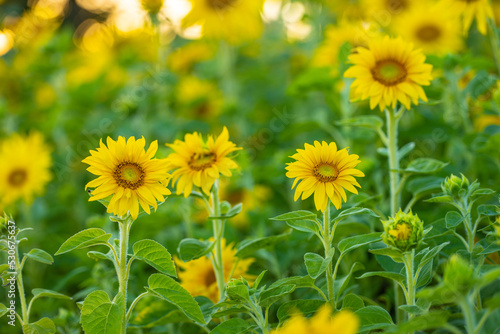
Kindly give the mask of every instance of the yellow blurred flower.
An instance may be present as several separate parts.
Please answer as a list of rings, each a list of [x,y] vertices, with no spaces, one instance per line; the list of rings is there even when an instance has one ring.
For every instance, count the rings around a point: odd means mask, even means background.
[[[229,141],[229,133],[225,126],[223,131],[215,140],[213,136],[209,136],[207,141],[204,141],[201,135],[196,132],[185,135],[184,141],[177,140],[172,144],[165,144],[175,150],[167,158],[168,168],[172,171],[172,184],[176,184],[176,191],[177,195],[184,193],[185,198],[191,194],[194,186],[201,188],[207,195],[215,181],[221,174],[227,177],[233,176],[231,170],[239,167],[228,155],[240,149],[233,142]]]
[[[222,95],[215,84],[207,80],[202,80],[192,76],[185,76],[180,79],[177,88],[177,94],[176,96],[180,105],[180,110],[184,114],[185,109],[193,119],[209,119],[218,115],[223,105]]]
[[[7,206],[13,203],[19,199],[23,199],[25,202],[30,203],[35,195],[40,195],[51,178],[50,168],[52,164],[52,161],[49,149],[44,142],[43,136],[39,132],[34,132],[29,135],[24,137],[18,134],[15,134],[1,142],[0,147],[0,206]]]
[[[483,114],[476,119],[474,123],[475,129],[479,132],[483,132],[486,127],[491,126],[499,126],[500,128],[500,117],[499,115],[495,115]]]
[[[259,38],[263,29],[263,24],[261,16],[264,0],[259,0],[189,0],[192,6],[191,10],[184,19],[182,23],[185,28],[197,25],[201,25],[202,29],[202,34],[205,38],[218,40],[222,39],[232,44],[237,44],[249,40],[253,40]]]
[[[272,194],[271,190],[269,187],[262,185],[256,185],[251,189],[242,189],[232,190],[225,187],[221,187],[221,197],[225,199],[233,205],[240,203],[242,203],[242,210],[238,215],[230,219],[229,223],[239,228],[244,228],[249,226],[250,220],[249,213],[256,210],[262,209],[270,198]]]
[[[107,146],[101,141],[97,151],[90,151],[91,155],[82,161],[91,166],[86,169],[91,173],[99,177],[88,183],[85,188],[95,188],[91,193],[92,197],[88,201],[102,200],[112,195],[107,208],[108,213],[123,216],[130,212],[133,219],[137,219],[139,212],[139,203],[145,212],[150,214],[150,205],[156,210],[158,201],[163,203],[165,195],[172,193],[166,187],[165,182],[171,177],[167,172],[167,163],[165,159],[154,159],[159,144],[155,140],[145,152],[145,138],[137,139],[130,137],[127,141],[121,135],[116,142],[108,136]]]
[[[314,194],[314,200],[317,211],[325,211],[329,199],[337,209],[340,209],[342,201],[346,202],[346,194],[344,189],[356,194],[359,193],[354,186],[361,188],[354,177],[363,177],[364,175],[361,171],[354,168],[362,161],[358,160],[359,156],[354,154],[349,155],[347,149],[337,150],[337,146],[333,141],[329,144],[324,141],[321,143],[315,141],[313,146],[309,144],[305,143],[305,149],[298,149],[296,154],[290,157],[297,161],[287,164],[287,171],[286,176],[290,178],[295,178],[292,189],[297,185],[294,198],[295,202],[302,194],[302,201]]]
[[[418,104],[419,100],[427,101],[426,95],[421,86],[430,85],[432,65],[425,63],[425,57],[419,49],[414,49],[412,45],[400,38],[395,39],[385,36],[385,38],[371,41],[368,48],[358,47],[356,53],[349,56],[349,60],[353,65],[344,73],[345,77],[357,79],[351,84],[351,95],[354,100],[370,99],[370,108],[373,109],[378,105],[381,111],[390,106],[394,109],[398,100],[409,110],[411,103]]]
[[[180,73],[186,73],[190,72],[195,64],[204,61],[211,59],[216,55],[216,49],[211,45],[202,41],[195,41],[187,44],[177,49],[171,53],[167,61],[167,65],[173,72]]]
[[[209,258],[203,257],[188,262],[184,262],[174,256],[174,260],[178,268],[183,269],[177,273],[182,286],[193,296],[206,296],[214,302],[219,302],[219,291],[213,266]],[[226,282],[233,278],[238,278],[243,277],[251,282],[255,277],[247,273],[250,266],[255,260],[254,258],[238,259],[235,255],[237,251],[234,249],[233,244],[226,245],[226,240],[222,239],[222,251],[224,278]]]
[[[366,11],[362,0],[345,0],[341,1],[323,0],[324,4],[341,19],[348,19],[357,20],[365,18],[366,14]]]
[[[442,3],[432,4],[425,2],[412,7],[412,9],[397,17],[392,28],[395,34],[399,35],[405,40],[415,44],[415,47],[420,48],[426,53],[442,55],[459,51],[463,46],[463,42],[457,13],[443,6]]]
[[[11,30],[5,29],[4,30],[0,30],[0,56],[2,56],[6,54],[11,50],[14,45],[14,34]]]
[[[443,0],[443,6],[446,8],[450,8],[457,11],[461,14],[463,26],[463,33],[467,35],[473,21],[476,20],[476,25],[478,30],[481,34],[486,35],[487,33],[487,20],[493,18],[493,12],[492,8],[490,4],[490,0]]]
[[[358,333],[360,325],[360,321],[356,315],[349,311],[341,311],[337,313],[332,317],[331,314],[331,307],[328,305],[324,305],[318,310],[314,316],[308,319],[301,315],[295,315],[280,328],[276,330],[271,331],[271,334],[341,334],[353,334]]]
[[[314,66],[322,67],[325,66],[337,66],[339,59],[339,53],[342,46],[346,43],[355,48],[360,46],[367,47],[370,39],[378,36],[378,32],[373,30],[367,25],[360,21],[356,22],[348,21],[343,21],[337,26],[331,25],[326,28],[325,34],[325,38],[321,45],[316,50],[312,62]]]
[[[379,24],[384,26],[390,23],[390,22],[394,17],[410,11],[415,5],[419,4],[422,0],[362,0],[363,6],[368,16],[375,20]]]

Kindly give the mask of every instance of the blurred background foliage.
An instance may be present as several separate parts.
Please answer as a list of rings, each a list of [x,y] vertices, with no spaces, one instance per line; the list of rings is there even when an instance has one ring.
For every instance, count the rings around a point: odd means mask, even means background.
[[[194,131],[218,134],[224,125],[228,127],[232,141],[244,148],[236,159],[240,166],[234,177],[223,182],[223,198],[234,204],[242,202],[244,210],[228,227],[226,237],[230,241],[282,233],[288,226],[267,218],[295,209],[313,209],[312,200],[294,202],[290,182],[285,176],[284,167],[295,150],[315,140],[333,141],[359,155],[362,162],[358,167],[366,174],[360,195],[350,197],[348,203],[367,199],[366,205],[385,213],[389,210],[386,157],[377,149],[382,146],[375,132],[366,127],[339,126],[339,122],[360,115],[384,115],[377,110],[370,111],[367,103],[349,103],[349,81],[342,77],[353,42],[355,29],[398,35],[398,28],[373,22],[365,11],[369,8],[363,1],[306,1],[266,0],[262,10],[263,34],[257,39],[232,43],[203,37],[199,26],[184,28],[181,22],[192,6],[187,0],[167,0],[157,15],[146,11],[138,0],[0,0],[0,138],[36,130],[43,134],[53,153],[52,179],[43,195],[30,204],[20,202],[8,208],[20,227],[34,227],[25,246],[41,248],[53,254],[67,237],[85,228],[113,226],[100,203],[88,203],[84,185],[92,178],[80,161],[107,136],[144,136],[147,142],[160,140],[159,157],[166,157],[170,150],[163,145]],[[450,163],[433,181],[439,184],[445,175],[463,173],[471,180],[478,179],[482,186],[497,189],[500,181],[500,84],[488,38],[472,29],[459,51],[428,55],[428,61],[434,65],[434,82],[426,90],[430,102],[416,106],[403,118],[400,146],[413,142],[416,148],[406,156],[403,165],[419,157],[432,157]],[[80,301],[91,291],[99,288],[111,292],[117,285],[109,264],[93,261],[84,251],[58,257],[52,266],[27,262],[25,280],[28,290],[37,287],[60,291]],[[155,215],[143,217],[134,225],[130,242],[144,238],[156,239],[175,254],[179,240],[185,237],[208,238],[212,233],[201,204],[194,199],[171,196]],[[259,251],[250,272],[271,271],[270,279],[306,274],[301,254],[321,249],[314,239],[305,234],[293,233],[288,242],[271,251]],[[37,316],[55,317],[59,333],[80,333],[79,312],[75,303],[47,299],[40,302],[33,311]],[[391,285],[381,280],[376,284],[360,279],[356,288],[382,305],[390,305]],[[336,238],[382,229],[382,225],[372,218],[362,217],[339,226]],[[414,209],[427,225],[445,216],[446,208],[419,201]],[[153,269],[145,266],[133,271],[130,290],[136,295]],[[350,256],[373,269],[379,267],[375,261],[369,262],[367,252],[357,252]],[[500,1],[496,0],[493,7],[500,23]]]

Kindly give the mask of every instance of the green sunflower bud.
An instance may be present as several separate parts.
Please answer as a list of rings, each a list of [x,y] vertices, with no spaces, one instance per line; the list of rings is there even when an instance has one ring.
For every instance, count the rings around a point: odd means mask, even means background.
[[[469,189],[469,180],[461,173],[461,178],[452,174],[451,176],[447,177],[441,186],[444,193],[454,198],[454,199],[458,199],[464,197],[468,193]]]
[[[476,283],[476,280],[473,267],[465,260],[458,255],[454,253],[449,259],[445,267],[443,281],[446,286],[453,291],[460,295],[465,295],[469,290],[473,288]]]
[[[396,248],[403,252],[405,252],[416,248],[421,244],[423,236],[423,222],[419,219],[418,215],[414,215],[411,211],[408,214],[404,213],[400,210],[393,219],[391,216],[387,221],[382,221],[384,228],[384,232],[382,236],[383,240],[388,246]]]
[[[243,279],[231,279],[227,284],[226,291],[226,295],[232,300],[243,302],[248,301],[250,300],[249,293],[249,287],[247,282]]]
[[[141,4],[144,9],[150,13],[150,14],[155,15],[160,11],[163,5],[164,1],[165,0],[141,0]]]

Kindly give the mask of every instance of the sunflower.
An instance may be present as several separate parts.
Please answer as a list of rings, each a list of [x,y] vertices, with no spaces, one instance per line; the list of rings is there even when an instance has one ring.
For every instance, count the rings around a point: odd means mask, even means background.
[[[170,176],[167,172],[167,164],[165,159],[157,159],[153,158],[158,148],[157,141],[152,142],[149,149],[145,152],[145,138],[137,139],[131,137],[126,141],[124,137],[120,136],[117,141],[107,137],[107,146],[101,141],[97,151],[90,151],[91,155],[82,161],[91,166],[86,169],[91,173],[99,177],[88,183],[85,188],[95,188],[91,193],[92,197],[88,201],[101,200],[112,195],[106,211],[123,217],[128,211],[134,220],[139,215],[139,203],[145,212],[150,214],[150,205],[156,210],[158,201],[163,202],[165,196],[171,193],[166,187]]]
[[[195,119],[210,119],[217,116],[222,108],[223,104],[222,94],[218,89],[216,84],[207,80],[201,80],[194,76],[183,76],[180,80],[177,87],[177,100],[179,103],[181,110],[186,112],[187,115]]]
[[[317,311],[315,315],[308,319],[301,315],[295,315],[280,328],[276,330],[271,331],[271,334],[289,334],[304,333],[325,334],[329,334],[333,333],[338,334],[353,334],[358,333],[360,322],[357,316],[352,313],[352,312],[344,310],[337,313],[332,317],[331,314],[331,307],[328,305],[324,305]]]
[[[420,50],[415,50],[411,44],[405,42],[399,36],[396,40],[385,35],[385,38],[371,41],[368,48],[358,47],[356,53],[349,56],[349,60],[353,65],[345,72],[344,77],[357,79],[351,85],[352,99],[370,99],[370,108],[374,109],[378,104],[382,111],[389,106],[395,107],[399,100],[408,110],[412,102],[417,105],[419,98],[427,102],[426,95],[421,85],[430,85],[432,65],[425,63],[425,57]]]
[[[463,32],[466,36],[470,28],[474,19],[476,20],[477,29],[481,34],[486,35],[487,33],[487,20],[494,18],[493,10],[489,1],[490,0],[443,0],[443,6],[446,8],[452,8],[457,11],[461,15],[463,23]]]
[[[393,17],[403,14],[409,11],[417,4],[423,0],[362,0],[363,6],[365,9],[366,13],[379,23],[384,24]]]
[[[187,14],[182,23],[184,27],[190,27],[196,25],[201,25],[203,36],[209,39],[223,39],[232,44],[236,44],[248,40],[254,40],[260,37],[263,29],[263,23],[260,14],[263,8],[264,0],[189,0],[192,5],[191,11]]]
[[[228,177],[232,176],[231,170],[239,167],[228,155],[233,152],[240,149],[233,142],[229,141],[229,136],[227,128],[225,126],[222,132],[215,140],[211,135],[206,142],[205,142],[200,134],[196,132],[185,135],[184,141],[177,140],[172,144],[166,144],[174,150],[167,158],[169,170],[172,170],[173,183],[176,183],[176,191],[177,195],[184,193],[185,198],[190,195],[194,186],[200,187],[207,195],[215,181],[221,174]]]
[[[213,266],[209,258],[203,257],[196,259],[186,263],[174,256],[174,260],[178,268],[183,269],[178,274],[182,286],[194,296],[205,296],[209,298],[214,302],[219,302],[219,291]],[[237,250],[233,248],[233,244],[226,245],[226,240],[222,239],[222,246],[223,248],[222,253],[225,283],[232,278],[238,278],[243,277],[251,282],[255,276],[247,274],[249,267],[256,260],[253,258],[242,259],[238,260],[235,256]],[[233,272],[231,277],[231,272]]]
[[[325,33],[325,38],[321,45],[315,51],[312,61],[313,65],[321,67],[324,66],[336,66],[338,63],[340,50],[344,44],[348,43],[353,47],[368,46],[370,38],[377,34],[376,32],[370,30],[370,27],[363,24],[362,22],[343,21],[337,26],[331,25],[326,28]]]
[[[328,143],[315,141],[313,146],[309,144],[305,143],[305,149],[298,149],[296,154],[290,157],[297,160],[291,163],[288,163],[286,176],[290,178],[295,178],[292,189],[297,185],[294,198],[295,202],[302,194],[302,199],[306,199],[314,193],[314,201],[317,210],[324,211],[328,203],[328,198],[334,204],[337,209],[340,209],[342,201],[346,202],[346,196],[345,189],[353,193],[358,194],[357,189],[353,186],[361,187],[354,177],[363,177],[364,175],[360,170],[353,168],[361,162],[358,155],[349,155],[347,148],[338,151],[335,142]]]
[[[424,52],[432,54],[444,54],[457,52],[463,47],[463,43],[460,28],[458,15],[453,11],[448,10],[440,3],[432,5],[424,3],[416,6],[411,10],[402,15],[397,17],[393,26],[393,31],[397,33],[405,40],[414,43],[416,47],[421,48]]]
[[[0,206],[7,206],[22,198],[25,202],[30,203],[35,195],[40,195],[51,178],[50,168],[52,164],[52,161],[49,149],[44,142],[42,135],[38,132],[34,132],[25,137],[15,134],[3,141],[0,145]]]

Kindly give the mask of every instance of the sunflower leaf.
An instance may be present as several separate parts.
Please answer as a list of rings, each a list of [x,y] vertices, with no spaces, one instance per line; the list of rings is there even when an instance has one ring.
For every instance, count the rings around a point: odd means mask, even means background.
[[[91,228],[79,232],[68,239],[63,243],[55,255],[59,255],[74,250],[88,247],[98,245],[106,245],[111,237],[111,234],[106,233],[104,230],[97,228]]]
[[[137,242],[133,245],[134,257],[145,262],[153,267],[159,271],[170,276],[177,277],[177,273],[171,255],[166,248],[157,242],[153,240],[146,239]]]

